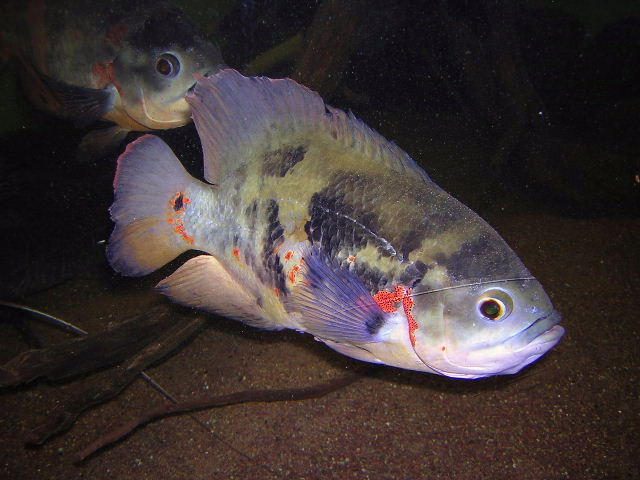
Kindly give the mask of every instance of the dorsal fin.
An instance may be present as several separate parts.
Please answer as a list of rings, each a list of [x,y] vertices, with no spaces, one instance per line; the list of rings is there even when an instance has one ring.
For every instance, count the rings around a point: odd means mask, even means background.
[[[226,69],[208,77],[198,77],[195,89],[186,98],[192,109],[192,115],[203,146],[205,179],[212,183],[218,183],[228,174],[246,163],[265,137],[271,134],[282,136],[283,142],[288,135],[298,139],[307,132],[324,131],[345,147],[363,153],[374,162],[402,174],[410,174],[430,183],[429,177],[405,152],[360,121],[354,115],[326,105],[318,94],[290,79],[272,79],[265,77],[245,77],[233,69]]]

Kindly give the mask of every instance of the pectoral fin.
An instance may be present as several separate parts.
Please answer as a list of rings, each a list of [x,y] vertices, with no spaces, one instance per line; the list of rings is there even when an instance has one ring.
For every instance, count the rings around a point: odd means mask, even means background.
[[[129,132],[118,125],[114,125],[110,127],[93,130],[87,133],[82,139],[76,153],[76,159],[81,162],[85,162],[102,158],[114,152],[126,137]]]
[[[66,118],[70,119],[79,127],[87,126],[100,119],[113,108],[116,97],[116,89],[111,83],[102,89],[96,89],[71,85],[65,83],[43,75],[41,75],[43,81],[60,104],[61,111],[60,114]]]
[[[387,315],[380,308],[357,275],[342,267],[315,246],[302,254],[304,262],[300,271],[303,277],[292,291],[291,299],[287,303],[288,310],[299,312],[303,329],[324,341],[334,349],[339,350],[335,345],[349,342],[360,344],[379,342],[378,333],[387,321]],[[355,356],[351,352],[347,355]]]

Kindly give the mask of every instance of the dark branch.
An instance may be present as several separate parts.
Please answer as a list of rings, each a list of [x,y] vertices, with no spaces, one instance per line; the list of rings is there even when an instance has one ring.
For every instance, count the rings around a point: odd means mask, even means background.
[[[102,377],[69,400],[64,402],[49,415],[49,419],[34,429],[25,436],[25,442],[33,444],[41,444],[54,435],[62,432],[71,427],[80,414],[92,406],[102,403],[114,397],[130,384],[144,369],[160,360],[175,351],[203,327],[206,321],[203,317],[185,317],[181,315],[169,315],[174,325],[157,337],[141,351],[122,364],[106,372],[106,377]]]

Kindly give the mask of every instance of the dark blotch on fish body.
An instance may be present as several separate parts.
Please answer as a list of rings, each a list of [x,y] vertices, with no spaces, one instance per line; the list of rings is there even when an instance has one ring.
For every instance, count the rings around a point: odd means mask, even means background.
[[[263,243],[263,264],[266,270],[270,275],[270,282],[284,294],[287,294],[286,279],[284,269],[276,250],[284,241],[284,228],[279,221],[279,207],[278,202],[272,199],[268,201],[266,209],[267,225],[268,225]]]
[[[410,263],[399,278],[400,284],[404,285],[410,288],[414,287],[421,282],[425,274],[431,267],[423,262],[418,260],[418,261]]]
[[[462,243],[458,251],[450,255],[439,254],[436,258],[438,264],[445,266],[450,277],[456,281],[460,280],[479,279],[486,275],[487,270],[498,277],[511,275],[514,269],[510,262],[510,256],[502,256],[498,254],[503,249],[503,244],[499,237],[493,238],[489,238],[481,236],[472,240]],[[480,259],[481,257],[485,261],[471,261],[471,259]]]
[[[181,194],[175,199],[174,203],[173,208],[175,212],[178,212],[183,206],[183,194]]]
[[[263,170],[264,174],[270,176],[283,177],[298,163],[303,160],[306,153],[306,148],[302,146],[296,147],[284,147],[275,151],[267,152],[264,156],[264,163]]]
[[[372,335],[377,334],[384,324],[385,320],[384,315],[378,312],[372,315],[365,323],[366,331]]]

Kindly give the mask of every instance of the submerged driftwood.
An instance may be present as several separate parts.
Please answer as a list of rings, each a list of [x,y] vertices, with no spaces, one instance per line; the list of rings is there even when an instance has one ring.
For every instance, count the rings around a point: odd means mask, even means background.
[[[130,317],[106,330],[46,348],[28,350],[18,355],[0,367],[0,387],[9,387],[28,383],[37,378],[44,377],[51,381],[57,381],[108,368],[99,375],[86,378],[82,377],[82,389],[64,401],[48,416],[47,420],[26,434],[25,441],[31,444],[42,444],[51,437],[70,428],[79,416],[90,407],[104,402],[118,395],[139,375],[170,398],[168,394],[144,373],[144,369],[173,353],[190,339],[204,326],[206,321],[204,317],[178,312],[165,305],[158,305],[141,314]]]
[[[51,381],[58,381],[119,363],[139,351],[176,321],[166,307],[157,306],[142,314],[128,318],[107,329],[46,348],[31,349],[21,353],[0,367],[0,387],[16,386],[30,382],[40,377],[45,377]]]

